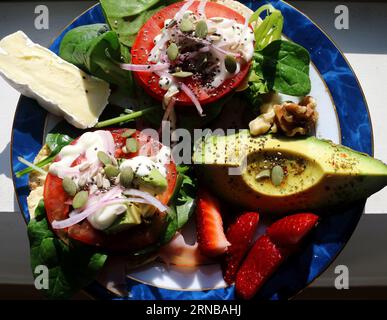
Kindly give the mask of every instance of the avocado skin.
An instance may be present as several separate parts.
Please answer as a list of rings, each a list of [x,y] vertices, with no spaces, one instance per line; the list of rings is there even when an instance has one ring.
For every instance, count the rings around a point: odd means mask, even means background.
[[[367,155],[333,143],[327,140],[321,140],[314,137],[300,138],[287,138],[270,135],[251,137],[247,131],[242,131],[236,135],[226,136],[210,136],[203,142],[196,145],[193,160],[200,178],[220,197],[227,201],[247,209],[254,210],[264,213],[283,213],[319,209],[349,203],[366,198],[385,187],[387,183],[387,165]],[[264,159],[264,155],[276,155],[280,153],[283,158],[305,159],[306,169],[303,174],[289,178],[285,178],[282,184],[277,188],[270,183],[270,179],[264,182],[255,180],[257,171],[249,171],[253,159]],[[247,158],[247,168],[243,169],[241,175],[229,175],[229,169],[238,167]]]

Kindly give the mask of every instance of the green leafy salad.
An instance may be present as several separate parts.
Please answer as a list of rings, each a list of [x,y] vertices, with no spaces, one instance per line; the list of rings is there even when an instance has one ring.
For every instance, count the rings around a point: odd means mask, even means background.
[[[100,4],[107,22],[80,26],[67,31],[60,45],[59,56],[54,58],[41,47],[37,48],[43,62],[47,59],[62,59],[69,64],[58,65],[58,75],[69,88],[63,91],[69,100],[63,98],[60,91],[51,93],[53,99],[39,99],[41,105],[55,114],[63,116],[71,125],[63,121],[47,135],[43,149],[33,162],[19,158],[28,167],[16,173],[16,177],[21,178],[28,174],[31,191],[28,201],[31,217],[28,227],[31,250],[31,264],[33,270],[42,265],[49,269],[48,289],[43,290],[49,298],[69,298],[93,281],[112,256],[123,256],[130,268],[168,257],[166,263],[195,267],[213,257],[199,252],[186,244],[176,252],[174,245],[195,211],[198,185],[194,165],[175,163],[169,147],[142,134],[141,129],[149,127],[163,132],[162,122],[169,121],[172,131],[182,128],[192,131],[212,124],[235,99],[248,101],[251,135],[259,135],[270,132],[279,132],[287,135],[311,133],[317,120],[313,99],[307,96],[311,90],[309,74],[310,58],[307,49],[282,37],[283,19],[281,12],[270,5],[262,6],[255,13],[237,1],[101,0]],[[272,102],[266,111],[259,108],[272,98],[274,102],[278,94],[285,94],[303,101],[298,105],[308,110],[308,116],[300,120],[287,114],[282,105]],[[42,78],[41,87],[36,88],[33,97],[38,97],[50,94]],[[59,76],[61,67],[66,68],[66,76]]]

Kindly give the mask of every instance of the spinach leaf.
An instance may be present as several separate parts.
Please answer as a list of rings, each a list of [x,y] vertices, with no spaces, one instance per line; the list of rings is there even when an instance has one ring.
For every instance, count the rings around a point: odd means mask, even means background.
[[[108,25],[100,23],[98,24],[86,25],[77,27],[68,31],[62,40],[60,47],[59,53],[62,58],[78,67],[83,69],[87,72],[89,65],[89,61],[88,52],[90,48],[90,44],[96,39],[100,36],[108,32],[109,30]]]
[[[257,62],[253,60],[252,66],[251,68],[249,78],[249,86],[245,93],[247,97],[250,102],[250,105],[255,114],[260,114],[259,107],[262,102],[262,96],[270,91],[264,78],[256,74],[254,70],[258,69]]]
[[[305,96],[311,91],[311,82],[309,76],[310,57],[308,51],[301,46],[292,42],[284,40],[276,40],[267,45],[262,51],[255,51],[249,81],[249,88],[245,93],[253,106],[260,105],[262,95],[271,91],[275,91],[281,93],[293,96]]]
[[[60,56],[65,60],[77,66],[87,72],[112,84],[116,85],[123,89],[127,90],[132,87],[133,80],[130,73],[120,68],[116,61],[121,61],[121,46],[117,34],[109,29],[106,24],[92,24],[78,27],[71,30],[64,36],[60,46]],[[125,60],[129,59],[127,51]]]
[[[178,227],[178,219],[176,209],[174,206],[170,206],[169,209],[167,218],[166,223],[166,228],[160,239],[159,244],[161,246],[168,243],[168,242],[172,240],[179,228]]]
[[[119,22],[115,26],[115,30],[119,37],[121,44],[122,44],[128,47],[132,47],[137,35],[141,28],[149,19],[152,16],[157,12],[165,6],[159,6],[159,7],[145,11],[131,19],[124,19],[116,20]]]
[[[114,25],[115,19],[129,17],[137,15],[145,11],[161,1],[158,0],[129,0],[131,1],[124,0],[101,0],[100,2],[110,25]]]
[[[254,13],[250,19],[250,23],[257,22],[254,32],[255,36],[255,52],[249,78],[249,87],[246,92],[247,97],[253,106],[257,106],[261,104],[262,95],[267,93],[273,91],[293,96],[303,96],[309,93],[311,89],[311,85],[309,75],[309,69],[310,59],[308,51],[304,48],[290,41],[281,40],[284,19],[280,11],[275,9],[272,5],[268,4],[261,7]],[[264,11],[267,14],[263,21],[259,23],[260,16]]]
[[[46,138],[46,143],[51,151],[49,156],[35,164],[37,167],[42,168],[51,163],[63,147],[71,143],[73,139],[68,136],[68,135],[57,133],[49,133]],[[16,177],[19,178],[33,171],[33,168],[29,167],[15,173]]]
[[[129,0],[131,1],[123,0],[100,0],[101,5],[106,19],[111,29],[116,32],[120,41],[122,51],[128,50],[132,46],[137,34],[141,28],[150,17],[163,8],[173,3],[178,2],[178,0]]]
[[[137,265],[138,261],[147,261],[147,259],[157,257],[157,252],[160,248],[162,246],[170,242],[175,235],[177,231],[184,227],[184,226],[189,220],[194,212],[196,205],[196,201],[197,181],[194,176],[192,167],[185,165],[177,165],[178,177],[174,193],[169,204],[169,208],[168,215],[166,219],[166,225],[164,233],[161,236],[157,244],[149,246],[138,251],[132,254],[136,259],[128,263],[130,267]]]
[[[49,272],[48,289],[42,289],[45,294],[50,298],[55,299],[65,299],[69,298],[78,291],[93,281],[99,271],[103,266],[106,260],[107,256],[96,252],[90,247],[74,243],[69,247],[56,237],[56,236],[50,229],[45,214],[44,203],[41,201],[35,212],[35,219],[31,220],[28,226],[28,233],[31,250],[31,265],[33,272],[37,266],[43,265],[47,267]]]
[[[51,151],[50,157],[56,155],[61,151],[63,147],[68,145],[69,144],[74,140],[67,135],[59,133],[49,133],[46,137],[46,143],[50,149]]]
[[[177,165],[177,170],[180,181],[180,187],[176,197],[175,202],[177,214],[177,226],[180,230],[188,221],[192,215],[195,209],[196,205],[196,200],[197,182],[196,178],[193,173],[193,168],[187,165]]]
[[[197,182],[194,176],[192,167],[185,165],[177,165],[178,178],[176,186],[175,193],[172,198],[170,204],[171,209],[168,218],[166,231],[161,241],[164,244],[170,241],[176,233],[179,230],[188,222],[194,211],[196,206],[196,200]]]
[[[285,94],[293,96],[303,96],[308,94],[311,89],[311,84],[309,76],[309,71],[310,57],[308,51],[301,46],[292,42],[283,40],[276,40],[271,43],[262,50],[254,53],[254,74],[261,79],[264,79],[269,89]]]

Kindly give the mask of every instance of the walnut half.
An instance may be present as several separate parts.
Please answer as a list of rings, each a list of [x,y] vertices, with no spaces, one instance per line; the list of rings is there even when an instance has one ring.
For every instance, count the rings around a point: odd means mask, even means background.
[[[293,102],[286,102],[280,105],[275,105],[274,107],[275,117],[274,121],[279,131],[283,132],[286,136],[293,136],[297,134],[304,135],[312,133],[315,129],[318,118],[318,113],[316,110],[316,102],[311,96],[305,96],[298,104]]]

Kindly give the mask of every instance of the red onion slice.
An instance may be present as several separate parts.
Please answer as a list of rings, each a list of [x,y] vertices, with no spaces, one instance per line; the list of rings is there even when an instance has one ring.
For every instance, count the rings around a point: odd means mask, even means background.
[[[122,191],[123,189],[119,186],[115,186],[115,187],[109,190],[108,192],[104,193],[100,192],[98,193],[90,194],[88,201],[86,205],[83,209],[84,210],[85,210],[99,203],[103,203],[107,201],[117,199],[117,198],[122,196]],[[79,214],[80,210],[74,210],[68,215],[70,216]],[[69,203],[70,205],[73,203]]]
[[[168,32],[164,31],[160,39],[156,41],[155,45],[151,51],[150,54],[150,58],[149,56],[148,61],[150,61],[157,58],[159,54],[163,55],[163,53],[159,53],[159,52],[167,43],[170,39]]]
[[[155,198],[148,193],[146,197],[138,198],[133,197],[129,198],[119,198],[102,201],[95,202],[86,209],[81,212],[75,210],[69,214],[69,218],[60,221],[54,220],[52,224],[53,229],[61,229],[68,228],[82,221],[87,218],[91,215],[97,212],[97,210],[101,209],[107,206],[116,204],[135,203],[139,203],[148,204],[156,207],[159,211],[164,212],[168,210],[168,207],[165,206]],[[147,193],[136,190],[142,193],[146,194]],[[133,196],[137,196],[134,193]]]
[[[175,97],[172,97],[169,102],[165,111],[162,121],[166,121],[169,120],[169,117],[175,105],[176,100]]]
[[[157,64],[147,65],[127,64],[120,64],[120,67],[125,70],[137,72],[153,72],[166,70],[170,67],[169,66],[168,64]]]
[[[145,200],[150,204],[156,208],[161,212],[165,212],[168,211],[169,208],[163,204],[156,198],[150,194],[146,192],[135,189],[128,189],[124,191],[125,195],[137,197],[139,197]]]
[[[94,132],[100,136],[104,144],[104,146],[105,152],[112,156],[114,155],[115,150],[115,146],[114,139],[110,131],[104,130],[99,130]]]
[[[186,12],[192,5],[195,1],[196,0],[190,0],[186,2],[177,13],[176,12],[175,19],[176,21],[180,21]]]
[[[182,83],[180,85],[181,90],[189,97],[194,104],[197,109],[200,116],[204,117],[203,110],[201,105],[198,99],[194,93],[186,84]]]
[[[199,5],[198,8],[198,13],[201,18],[206,19],[206,15],[205,10],[207,4],[207,0],[201,0]]]
[[[115,199],[107,201],[101,203],[101,202],[96,203],[81,212],[77,211],[71,212],[71,213],[67,219],[59,221],[55,220],[52,223],[53,230],[54,229],[62,229],[70,227],[82,221],[92,214],[96,212],[99,209],[109,205],[126,203],[127,201],[128,200],[121,198],[123,199]]]

